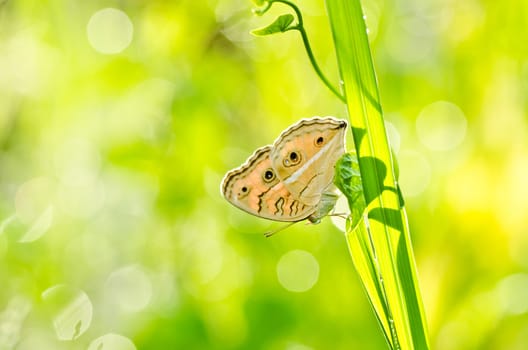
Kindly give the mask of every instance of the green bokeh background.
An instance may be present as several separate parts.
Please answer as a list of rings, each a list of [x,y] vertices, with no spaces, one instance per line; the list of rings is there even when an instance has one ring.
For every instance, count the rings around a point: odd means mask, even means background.
[[[129,338],[137,349],[385,349],[383,337],[354,271],[342,233],[327,219],[317,226],[298,224],[267,240],[261,233],[281,226],[255,218],[229,205],[220,195],[219,186],[224,172],[242,163],[257,147],[271,143],[284,128],[304,117],[332,115],[346,119],[344,106],[322,85],[311,68],[297,33],[292,32],[261,39],[248,34],[285,11],[279,5],[264,18],[253,17],[247,0],[146,1],[0,0],[0,349],[86,349],[93,340],[110,332]],[[363,1],[381,95],[392,143],[397,155],[433,349],[525,349],[528,345],[528,129],[528,47],[527,43],[528,1],[380,0]],[[107,7],[119,9],[128,15],[134,29],[131,44],[117,54],[100,53],[89,38],[88,23],[96,12]],[[333,82],[338,80],[335,58],[323,1],[299,1],[318,62]],[[304,292],[291,292],[276,278],[279,259],[294,249],[309,252],[319,265],[316,285]],[[441,100],[450,104],[447,110],[464,117],[468,127],[452,125],[438,113],[420,130],[415,122]],[[125,29],[117,22],[102,29],[95,41],[112,43]],[[444,150],[431,149],[427,130],[444,131]],[[464,138],[450,144],[451,132]],[[65,334],[74,340],[59,340]]]

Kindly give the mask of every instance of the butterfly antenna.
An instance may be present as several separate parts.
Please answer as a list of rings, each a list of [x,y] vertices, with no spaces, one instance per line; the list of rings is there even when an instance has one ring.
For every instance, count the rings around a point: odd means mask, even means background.
[[[339,217],[343,219],[347,219],[347,217],[351,214],[349,213],[331,213],[333,214],[328,214],[328,216]]]
[[[293,222],[289,223],[284,226],[272,231],[265,232],[264,235],[267,238],[272,236],[279,232],[284,230],[297,223],[298,222]]]

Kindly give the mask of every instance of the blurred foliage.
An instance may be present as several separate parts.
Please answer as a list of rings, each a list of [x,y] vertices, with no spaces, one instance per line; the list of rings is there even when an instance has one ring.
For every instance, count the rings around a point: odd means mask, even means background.
[[[252,17],[250,0],[134,1],[0,0],[0,284],[0,349],[96,349],[103,341],[117,349],[164,349],[381,349],[386,345],[352,267],[343,235],[328,219],[318,226],[298,224],[267,240],[261,234],[276,225],[241,212],[221,199],[218,187],[224,172],[242,163],[257,147],[271,143],[280,131],[301,118],[322,114],[345,118],[343,105],[320,83],[311,68],[297,32],[255,39],[248,32],[269,24],[269,18]],[[524,349],[528,341],[528,257],[528,221],[526,211],[528,160],[528,47],[524,43],[528,3],[516,1],[378,0],[364,3],[388,130],[398,158],[433,349]],[[318,61],[329,77],[337,81],[335,59],[323,1],[298,1]],[[277,278],[279,260],[292,250],[307,251],[317,260],[318,270],[309,271],[318,281],[305,292],[291,292]],[[95,15],[107,7],[118,10]]]

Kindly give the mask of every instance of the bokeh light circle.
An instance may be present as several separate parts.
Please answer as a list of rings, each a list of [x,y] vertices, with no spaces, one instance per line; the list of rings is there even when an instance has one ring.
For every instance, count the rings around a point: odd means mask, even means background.
[[[91,17],[87,25],[87,35],[90,45],[98,52],[104,54],[116,54],[121,52],[128,47],[132,40],[133,36],[133,25],[129,17],[123,11],[112,8],[105,8],[94,13]]]
[[[27,243],[32,242],[40,238],[49,230],[53,223],[54,213],[54,205],[53,201],[55,196],[56,188],[55,184],[52,180],[45,177],[38,177],[21,184],[16,192],[14,200],[17,219],[22,223],[27,226],[27,231],[19,238],[19,242]]]
[[[118,334],[110,333],[98,338],[92,341],[89,346],[87,350],[99,350],[103,349],[122,350],[136,350],[134,343],[128,338]]]
[[[464,139],[466,134],[467,124],[466,117],[459,107],[452,103],[444,101],[438,101],[424,107],[419,114],[416,121],[416,128],[419,139],[425,146],[431,150],[438,151],[448,151],[460,145]]]
[[[92,320],[93,308],[92,304],[86,293],[79,289],[62,284],[51,287],[42,293],[42,298],[48,309],[49,314],[52,318],[53,326],[58,339],[63,340],[74,340],[84,333],[90,325]]]
[[[427,159],[420,153],[416,151],[407,150],[400,152],[398,159],[399,161],[400,174],[399,183],[403,192],[404,197],[408,196],[411,197],[420,195],[429,185],[431,178],[431,167]]]
[[[313,255],[308,252],[301,250],[292,250],[281,257],[277,265],[277,276],[280,283],[286,290],[293,292],[303,292],[307,291],[313,287],[317,281],[319,276],[319,264]]]
[[[113,272],[106,281],[105,289],[108,297],[124,311],[131,312],[136,312],[143,309],[150,303],[152,295],[152,284],[150,279],[144,270],[139,265],[131,265],[119,269]]]
[[[528,313],[528,298],[526,298],[526,290],[528,290],[528,274],[519,273],[517,274],[513,274],[506,277],[498,283],[497,289],[499,305],[504,313],[508,314],[517,315]]]

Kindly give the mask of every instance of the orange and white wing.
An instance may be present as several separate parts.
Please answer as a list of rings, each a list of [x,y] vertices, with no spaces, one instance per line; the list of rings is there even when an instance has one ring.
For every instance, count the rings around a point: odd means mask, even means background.
[[[270,156],[272,166],[281,182],[291,193],[295,199],[311,206],[317,206],[321,200],[322,193],[332,185],[335,171],[334,167],[336,162],[345,153],[345,141],[346,121],[329,117],[323,118],[316,117],[308,119],[304,119],[284,131],[272,146]]]
[[[276,221],[283,221],[292,222],[304,220],[315,211],[315,206],[303,203],[290,192],[287,187],[280,180],[275,170],[272,166],[270,158],[271,146],[265,146],[255,151],[253,155],[241,166],[228,172],[223,179],[221,187],[221,191],[224,197],[233,205],[247,212],[256,216]]]

